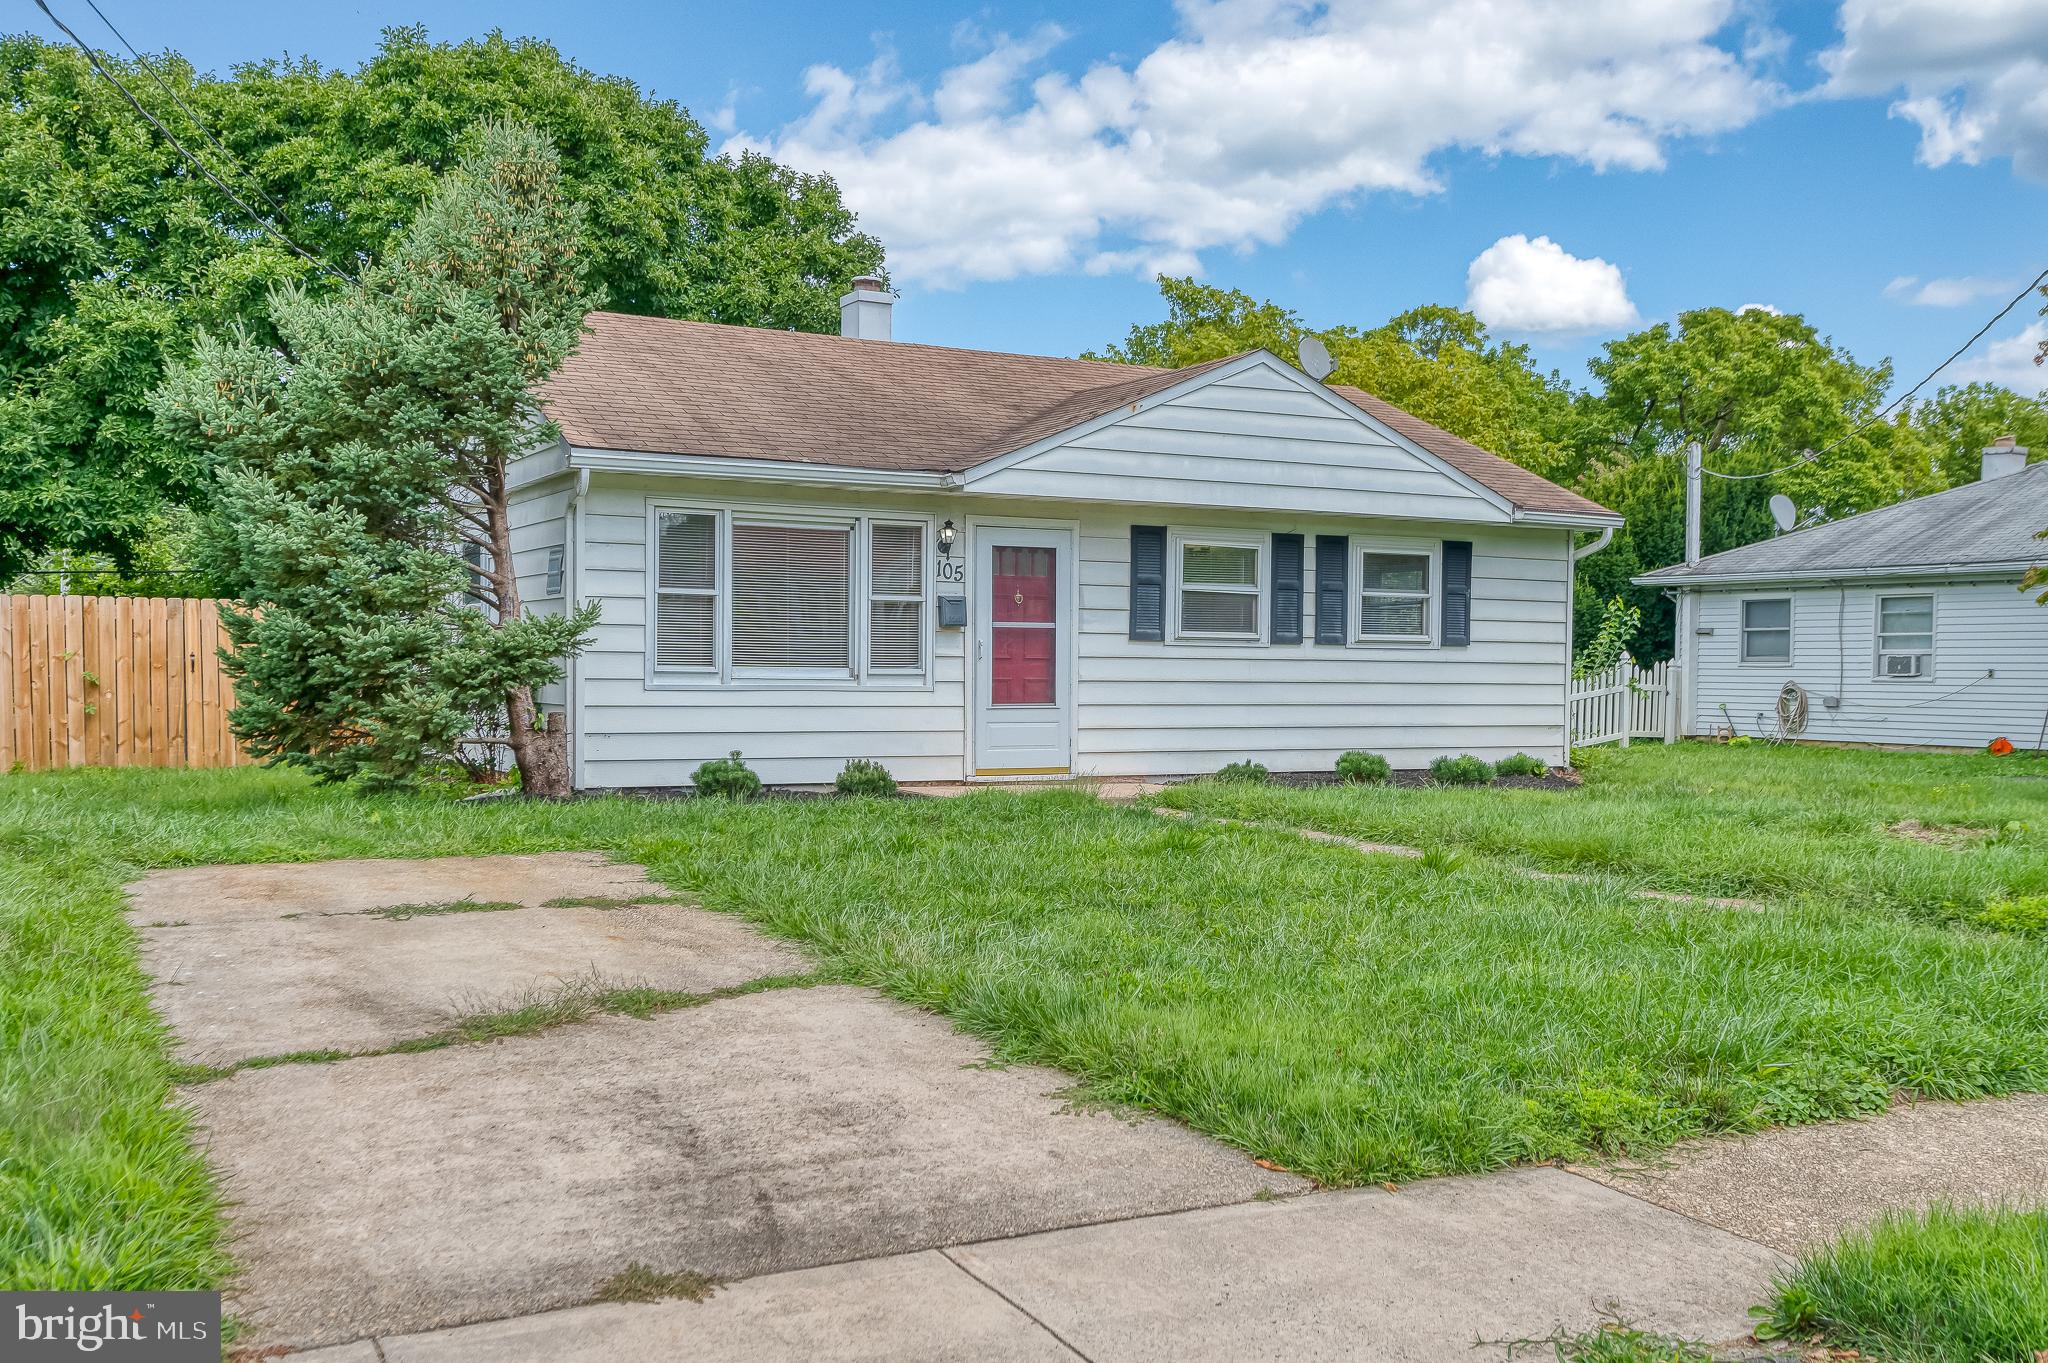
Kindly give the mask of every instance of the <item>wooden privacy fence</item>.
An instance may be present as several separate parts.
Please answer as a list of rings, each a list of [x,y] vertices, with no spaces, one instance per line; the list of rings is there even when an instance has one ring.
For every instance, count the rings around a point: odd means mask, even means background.
[[[1571,681],[1569,689],[1571,742],[1575,747],[1614,742],[1627,746],[1633,738],[1641,737],[1673,742],[1680,738],[1680,670],[1671,662],[1659,662],[1645,670],[1625,654],[1612,668]]]
[[[8,595],[0,603],[0,771],[92,766],[222,767],[247,763],[226,722],[234,698],[215,651],[227,643],[216,601],[203,599]]]

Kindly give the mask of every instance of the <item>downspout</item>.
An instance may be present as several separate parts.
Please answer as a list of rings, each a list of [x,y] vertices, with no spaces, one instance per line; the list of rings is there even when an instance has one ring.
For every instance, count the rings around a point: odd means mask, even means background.
[[[1579,561],[1598,552],[1611,542],[1615,527],[1603,527],[1591,543],[1582,547],[1576,543],[1576,530],[1567,530],[1567,590],[1565,632],[1563,753],[1567,766],[1571,760],[1571,700],[1570,696],[1575,646],[1575,612],[1576,568]]]
[[[565,611],[573,612],[580,604],[581,505],[588,492],[591,474],[589,468],[579,468],[565,508]],[[583,741],[583,715],[580,702],[580,657],[578,653],[567,660],[564,682],[564,717],[568,727],[572,792],[584,789],[585,751]]]

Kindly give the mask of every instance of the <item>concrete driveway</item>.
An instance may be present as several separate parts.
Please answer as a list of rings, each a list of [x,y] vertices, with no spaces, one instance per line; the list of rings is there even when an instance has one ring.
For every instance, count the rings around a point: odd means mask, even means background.
[[[182,1059],[204,1068],[182,1091],[227,1196],[238,1273],[228,1295],[249,1359],[307,1350],[307,1363],[660,1363],[670,1360],[1149,1360],[1501,1358],[1474,1345],[1590,1327],[1606,1312],[1688,1338],[1733,1339],[1784,1258],[1768,1245],[1559,1168],[1537,1168],[1381,1190],[1323,1193],[1177,1124],[1070,1105],[1062,1073],[990,1064],[987,1049],[942,1020],[861,989],[818,984],[804,956],[594,853],[180,869],[131,885],[131,916]],[[534,1004],[628,989],[664,991],[651,1014],[531,1012]]]
[[[805,959],[734,918],[684,903],[635,903],[659,892],[639,869],[572,854],[184,869],[154,874],[129,890],[157,1000],[185,1060],[218,1066],[307,1052],[374,1053],[248,1067],[184,1089],[228,1198],[239,1273],[228,1302],[256,1345],[302,1348],[516,1316],[600,1299],[629,1268],[732,1279],[1299,1192],[1305,1184],[1170,1122],[1075,1109],[1061,1094],[1071,1081],[1048,1069],[988,1066],[986,1049],[941,1020],[852,987],[785,987],[717,998],[643,1019],[613,1016],[491,1041],[406,1050],[464,1017],[526,1003],[590,982],[707,994],[807,970]],[[605,907],[545,907],[550,901],[596,897]]]

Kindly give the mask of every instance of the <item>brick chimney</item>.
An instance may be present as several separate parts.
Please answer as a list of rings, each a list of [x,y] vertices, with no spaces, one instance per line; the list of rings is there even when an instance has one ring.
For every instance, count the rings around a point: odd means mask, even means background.
[[[1980,481],[1987,481],[2020,471],[2026,466],[2029,452],[2027,448],[2017,446],[2014,434],[2006,434],[1998,437],[1982,451]]]
[[[885,290],[881,280],[871,277],[859,277],[852,280],[850,292],[840,298],[842,336],[863,339],[886,341],[892,339],[892,316],[893,296]]]

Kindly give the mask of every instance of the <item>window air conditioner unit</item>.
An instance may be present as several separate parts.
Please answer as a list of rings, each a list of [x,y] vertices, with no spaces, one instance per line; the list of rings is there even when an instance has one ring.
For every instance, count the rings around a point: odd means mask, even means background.
[[[1883,673],[1886,677],[1910,678],[1922,676],[1923,655],[1906,653],[1890,653],[1882,655]]]

